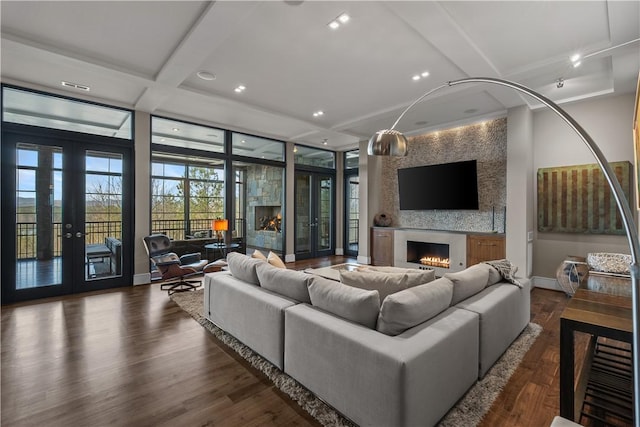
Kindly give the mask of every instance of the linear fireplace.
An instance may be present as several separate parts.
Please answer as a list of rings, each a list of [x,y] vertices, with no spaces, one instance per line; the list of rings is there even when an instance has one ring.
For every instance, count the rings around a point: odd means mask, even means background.
[[[446,273],[460,271],[466,268],[466,233],[404,228],[394,230],[394,266],[399,267],[424,269],[431,268],[436,271],[436,276],[441,276]]]
[[[449,269],[450,260],[449,257],[449,244],[444,243],[424,242],[407,240],[406,246],[407,262],[420,264],[420,266],[426,266],[439,267]]]

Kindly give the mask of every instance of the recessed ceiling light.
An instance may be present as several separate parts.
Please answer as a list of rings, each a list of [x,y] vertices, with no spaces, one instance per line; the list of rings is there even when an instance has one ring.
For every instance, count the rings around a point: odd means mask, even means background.
[[[241,140],[241,143],[244,143],[242,144],[246,143],[246,140],[242,139],[244,140]]]
[[[206,71],[198,71],[196,74],[200,79],[208,81],[211,81],[216,79],[216,75]]]
[[[328,139],[326,138],[324,139],[323,140],[323,145],[327,145],[328,143]]]
[[[330,29],[335,30],[339,28],[341,24],[345,24],[350,21],[350,17],[347,13],[343,13],[328,23],[327,25]]]
[[[314,112],[313,115],[315,117],[319,117],[324,115],[324,112],[322,111],[316,111],[318,112]]]
[[[425,78],[429,76],[430,75],[428,71],[424,71],[419,74],[416,74],[412,76],[412,80],[417,81],[421,79],[421,78]]]
[[[178,132],[179,130],[179,128],[175,127],[171,129],[175,132]]]
[[[245,86],[241,85],[237,86],[234,90],[238,93],[242,93],[246,88]]]
[[[581,61],[577,60],[579,61],[577,61],[573,63],[573,67],[576,68],[580,66],[581,65]]]
[[[575,62],[579,61],[581,57],[580,58],[580,54],[575,54],[570,57],[571,62]]]

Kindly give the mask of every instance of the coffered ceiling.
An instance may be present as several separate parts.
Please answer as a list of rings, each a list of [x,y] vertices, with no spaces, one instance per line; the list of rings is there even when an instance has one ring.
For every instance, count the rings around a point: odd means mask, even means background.
[[[0,5],[2,45],[0,69],[3,82],[22,85],[267,137],[308,144],[341,150],[352,148],[378,130],[390,127],[402,110],[423,93],[450,80],[474,76],[506,78],[528,86],[559,103],[635,91],[640,62],[640,1],[453,1],[449,2],[235,1],[204,2],[186,1],[69,1],[1,1]],[[482,85],[463,85],[441,90],[411,110],[397,127],[408,134],[503,115],[508,108],[523,104],[538,108],[534,101],[505,88]],[[333,31],[327,24],[345,12],[351,19]],[[89,93],[61,86],[61,80],[90,87]],[[574,68],[569,56],[578,53],[584,57],[581,66]],[[216,76],[214,80],[203,80],[196,75],[201,70]],[[416,81],[411,78],[424,72],[430,73]],[[246,89],[238,94],[235,90],[239,85]]]

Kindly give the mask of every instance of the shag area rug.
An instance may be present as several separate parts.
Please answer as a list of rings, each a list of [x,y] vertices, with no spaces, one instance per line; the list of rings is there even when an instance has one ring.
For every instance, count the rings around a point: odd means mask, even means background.
[[[203,317],[204,289],[193,291],[172,294],[171,299],[194,318],[197,322],[225,344],[234,350],[254,367],[262,372],[280,389],[323,425],[329,427],[352,427],[356,425],[318,398],[303,386],[229,334],[223,331]],[[442,427],[477,426],[488,411],[530,347],[542,330],[541,326],[530,322],[527,327],[489,371],[483,379],[478,381],[449,412],[438,425]]]

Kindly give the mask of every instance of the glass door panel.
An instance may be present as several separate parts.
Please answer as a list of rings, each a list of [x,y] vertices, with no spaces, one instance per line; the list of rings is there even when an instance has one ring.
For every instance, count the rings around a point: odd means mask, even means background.
[[[122,209],[124,196],[123,191],[123,156],[119,153],[103,152],[89,150],[85,152],[85,203],[84,209],[85,261],[84,275],[86,280],[98,280],[111,277],[117,277],[122,275]]]
[[[311,256],[312,242],[312,237],[311,232],[313,227],[311,205],[311,176],[308,174],[296,173],[295,184],[295,250],[296,256]]]
[[[15,258],[16,274],[15,289],[24,289],[53,286],[60,286],[63,282],[62,271],[61,218],[63,201],[62,182],[62,161],[63,149],[58,146],[18,143],[15,150],[16,161],[15,176]]]
[[[317,242],[317,251],[324,251],[332,249],[332,220],[333,208],[332,203],[333,187],[333,179],[329,177],[319,177],[318,182],[318,196],[317,201],[318,205],[317,209],[319,214],[316,222],[317,226],[318,241]]]
[[[345,175],[345,197],[346,195],[345,212],[346,225],[345,234],[345,254],[353,256],[357,256],[358,252],[359,236],[359,175]]]

